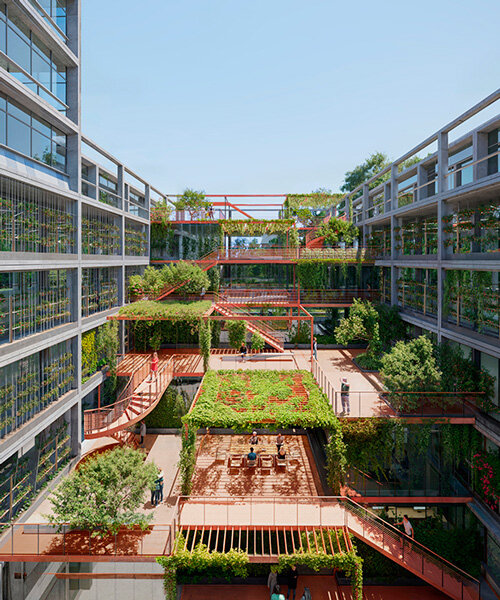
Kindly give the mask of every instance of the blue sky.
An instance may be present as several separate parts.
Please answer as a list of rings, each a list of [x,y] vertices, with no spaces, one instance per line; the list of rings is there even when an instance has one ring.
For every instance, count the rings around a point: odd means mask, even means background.
[[[498,38],[499,0],[423,0],[418,3],[388,0],[382,2],[321,0],[150,0],[146,2],[88,0],[82,1],[83,129],[86,134],[166,193],[178,193],[188,186],[210,193],[299,193],[325,186],[337,190],[345,172],[379,149],[395,158],[500,86]]]

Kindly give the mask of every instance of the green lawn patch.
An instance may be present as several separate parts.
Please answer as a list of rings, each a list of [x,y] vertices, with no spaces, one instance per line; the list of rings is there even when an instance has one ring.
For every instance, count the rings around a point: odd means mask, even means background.
[[[210,307],[212,302],[208,300],[198,301],[188,301],[182,302],[165,300],[164,301],[141,300],[122,307],[119,312],[119,315],[139,319],[152,319],[159,320],[164,319],[176,321],[186,320],[191,321],[200,318]]]

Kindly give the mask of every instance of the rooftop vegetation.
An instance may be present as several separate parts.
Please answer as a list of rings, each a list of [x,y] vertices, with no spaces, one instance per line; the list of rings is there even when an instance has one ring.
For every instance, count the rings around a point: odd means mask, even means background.
[[[120,308],[119,316],[128,317],[131,319],[141,319],[160,320],[164,319],[174,321],[191,321],[198,320],[211,306],[212,302],[208,300],[178,302],[170,300],[159,301],[147,300],[140,300]]]
[[[129,289],[131,296],[139,297],[144,296],[157,296],[166,288],[186,282],[176,290],[176,293],[183,294],[199,294],[203,288],[208,289],[210,285],[210,279],[206,272],[201,269],[198,265],[185,261],[181,261],[171,265],[165,265],[160,269],[150,266],[146,268],[143,275],[131,275],[129,282]]]
[[[294,226],[295,222],[293,219],[254,220],[247,219],[245,220],[222,219],[218,221],[224,233],[231,236],[257,236],[277,234],[285,234],[287,230]]]
[[[336,428],[338,423],[326,397],[315,382],[311,373],[304,371],[242,371],[223,370],[207,372],[203,380],[200,393],[194,407],[184,420],[197,427],[220,427],[247,430],[258,424],[265,424],[269,427],[281,428],[292,427],[321,427],[329,429]]]

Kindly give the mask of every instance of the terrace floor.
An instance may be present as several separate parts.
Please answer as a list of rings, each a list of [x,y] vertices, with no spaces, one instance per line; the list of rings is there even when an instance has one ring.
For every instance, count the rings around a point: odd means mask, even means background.
[[[181,600],[212,600],[216,598],[220,600],[232,600],[236,598],[240,600],[267,600],[269,596],[268,586],[260,585],[197,585],[191,584],[183,586]],[[368,600],[446,600],[447,596],[429,586],[407,586],[403,587],[395,586],[363,586],[363,597]],[[313,600],[352,600],[351,588],[347,586],[338,586],[334,578],[330,576],[299,576],[296,598],[300,598],[305,586],[309,587]],[[282,590],[286,594],[287,585],[283,585]]]
[[[301,496],[322,495],[322,489],[306,435],[285,435],[285,446],[288,456],[286,468],[273,466],[270,470],[264,470],[259,467],[228,468],[228,458],[230,454],[239,455],[246,455],[250,450],[249,435],[215,435],[207,434],[199,440],[192,492],[192,496],[214,496],[221,497],[244,496]],[[256,453],[265,452],[276,454],[275,436],[264,435],[259,437],[259,444],[254,446]]]

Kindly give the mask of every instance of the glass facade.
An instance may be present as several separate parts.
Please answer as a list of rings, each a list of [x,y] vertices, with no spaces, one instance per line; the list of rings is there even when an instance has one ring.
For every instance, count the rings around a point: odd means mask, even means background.
[[[56,59],[52,52],[21,20],[17,15],[10,15],[7,6],[2,2],[0,13],[0,50],[6,56],[0,56],[0,66],[9,72],[21,82],[65,115],[66,109],[66,94],[67,80],[66,67]]]
[[[5,145],[21,153],[62,171],[66,172],[66,135],[52,125],[23,108],[5,95],[0,94],[0,143]]]

